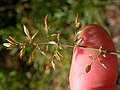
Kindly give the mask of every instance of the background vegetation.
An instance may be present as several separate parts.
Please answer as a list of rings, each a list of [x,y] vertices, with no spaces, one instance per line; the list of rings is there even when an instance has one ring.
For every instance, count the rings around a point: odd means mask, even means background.
[[[119,44],[118,42],[120,38],[119,37],[120,23],[118,26],[118,24],[120,20],[120,1],[118,0],[0,0],[0,54],[0,90],[55,90],[70,90],[69,85],[69,73],[70,65],[72,57],[72,48],[64,48],[64,49],[60,51],[64,57],[63,57],[61,62],[54,60],[55,66],[56,64],[56,68],[55,72],[51,67],[47,70],[45,70],[46,66],[49,62],[53,53],[53,51],[52,47],[49,47],[49,51],[47,53],[45,50],[45,45],[41,46],[42,50],[48,55],[46,57],[40,54],[41,53],[36,53],[36,55],[32,63],[28,63],[29,56],[30,56],[34,48],[31,44],[31,46],[27,46],[25,56],[21,59],[19,58],[19,54],[20,50],[17,48],[15,48],[9,51],[2,45],[7,40],[5,39],[9,37],[7,36],[12,36],[14,37],[21,42],[26,42],[26,37],[23,31],[23,23],[30,30],[30,34],[33,35],[36,31],[40,31],[39,32],[35,39],[35,42],[44,42],[46,39],[44,28],[44,18],[47,14],[48,16],[48,20],[49,30],[49,34],[61,32],[61,37],[60,41],[61,43],[73,45],[74,41],[74,35],[73,33],[75,29],[75,18],[78,13],[79,17],[79,20],[83,26],[87,24],[96,23],[100,24],[101,25],[106,28],[107,31],[112,33],[114,43],[115,43],[117,49],[119,50]],[[119,79],[118,82],[119,84]]]

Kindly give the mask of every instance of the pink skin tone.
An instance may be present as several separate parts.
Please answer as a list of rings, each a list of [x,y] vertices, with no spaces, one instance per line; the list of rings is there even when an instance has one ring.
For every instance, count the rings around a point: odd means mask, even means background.
[[[89,55],[93,56],[95,59],[98,55],[99,51],[92,50],[84,48],[81,48],[77,46],[75,46],[73,53],[73,55],[71,67],[69,79],[70,83],[70,86],[71,90],[119,90],[116,87],[117,74],[118,70],[118,64],[117,57],[116,55],[106,54],[106,57],[102,57],[104,56],[100,54],[99,57],[100,60],[104,63],[105,67],[103,66],[102,65],[97,59],[93,61],[93,63],[91,67],[91,69],[87,74],[85,71],[86,66],[90,64],[92,61],[89,57]],[[102,46],[102,49],[111,50],[111,51],[115,51],[114,45],[111,39],[111,38],[105,30],[100,26],[96,24],[90,24],[84,28],[84,31],[77,37],[83,37],[83,40],[81,44],[80,45],[93,47],[96,48],[100,48],[98,47]]]

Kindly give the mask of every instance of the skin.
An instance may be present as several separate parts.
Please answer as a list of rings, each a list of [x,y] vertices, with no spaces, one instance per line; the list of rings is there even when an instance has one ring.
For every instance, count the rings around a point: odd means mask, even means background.
[[[117,75],[118,69],[118,65],[117,56],[106,53],[106,57],[103,57],[103,55],[99,54],[97,54],[101,51],[97,51],[84,48],[81,48],[77,46],[75,46],[73,51],[73,55],[72,62],[71,66],[69,79],[70,85],[71,90],[118,90],[116,86]],[[115,51],[114,45],[111,38],[105,30],[100,26],[96,24],[91,24],[86,26],[81,34],[79,34],[77,38],[83,37],[83,40],[80,45],[93,47],[96,48],[100,48],[98,47],[102,46],[102,49],[108,50]],[[86,66],[87,66],[92,62],[91,70],[87,73],[85,71]],[[91,60],[89,56],[89,55],[93,57],[93,58],[97,58],[98,57],[98,59],[94,60]],[[103,67],[99,60],[105,65]],[[99,55],[99,57],[98,56]]]

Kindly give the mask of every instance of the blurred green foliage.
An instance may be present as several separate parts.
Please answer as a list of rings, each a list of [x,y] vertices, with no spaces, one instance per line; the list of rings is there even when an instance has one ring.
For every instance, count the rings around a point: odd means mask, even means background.
[[[25,55],[21,60],[18,55],[20,50],[17,48],[12,49],[14,50],[9,51],[8,52],[2,44],[6,42],[6,38],[9,36],[13,36],[14,37],[21,42],[25,42],[25,36],[23,32],[23,28],[22,26],[23,24],[27,26],[27,27],[30,31],[31,35],[37,31],[39,31],[39,33],[34,41],[39,42],[43,42],[46,40],[44,28],[44,18],[47,14],[48,15],[48,19],[49,33],[56,33],[60,32],[61,34],[61,39],[60,41],[65,44],[73,44],[74,40],[74,34],[75,18],[77,14],[79,15],[79,19],[81,23],[83,26],[87,24],[93,23],[97,23],[102,25],[102,26],[106,27],[107,23],[106,24],[105,18],[104,11],[106,7],[107,6],[115,4],[120,4],[116,1],[108,0],[0,0],[0,39],[0,90],[54,90],[70,90],[69,85],[69,74],[70,64],[72,56],[72,49],[64,48],[65,49],[60,51],[64,56],[64,57],[61,62],[55,60],[56,68],[55,72],[51,67],[49,70],[45,71],[45,68],[48,63],[51,56],[53,52],[52,51],[52,47],[48,48],[51,49],[47,53],[47,57],[43,56],[39,53],[38,52],[34,60],[31,64],[28,64],[28,59],[32,52],[33,48],[32,46],[28,46]],[[45,46],[40,46],[44,49],[42,50],[45,51]]]

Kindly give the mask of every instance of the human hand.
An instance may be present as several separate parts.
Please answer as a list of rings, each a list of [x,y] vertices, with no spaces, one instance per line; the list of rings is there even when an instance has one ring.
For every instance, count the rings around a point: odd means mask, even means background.
[[[118,70],[118,64],[117,57],[116,55],[112,55],[107,53],[106,52],[104,57],[101,53],[98,53],[101,51],[90,50],[86,48],[80,48],[80,47],[76,45],[73,52],[73,55],[71,67],[69,79],[70,83],[71,90],[118,90],[116,87],[117,74]],[[80,45],[85,46],[94,47],[92,48],[97,48],[102,47],[102,49],[113,51],[115,51],[114,45],[111,39],[111,38],[105,30],[100,26],[95,24],[91,24],[91,25],[86,26],[83,31],[79,36],[78,34],[78,38],[82,37],[83,39],[83,40],[80,44]],[[89,65],[92,66],[87,69],[90,69],[91,67],[91,70],[87,72],[85,72],[85,67]],[[94,60],[91,60],[92,59]]]

